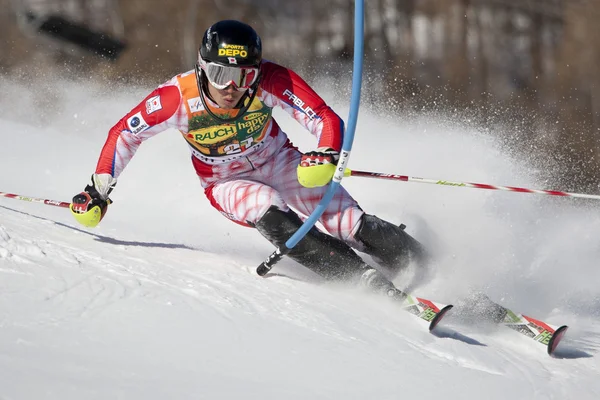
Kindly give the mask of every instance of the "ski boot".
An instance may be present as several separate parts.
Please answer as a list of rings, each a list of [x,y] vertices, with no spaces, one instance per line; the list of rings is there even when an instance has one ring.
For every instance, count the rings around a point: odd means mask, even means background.
[[[370,266],[349,246],[344,242],[313,227],[296,246],[288,252],[287,256],[326,279],[332,281],[345,281],[355,283],[367,287],[376,292],[387,293],[387,289],[394,288],[394,285],[379,272]],[[255,225],[257,230],[276,247],[280,247],[299,229],[303,222],[293,210],[283,211],[273,205]]]

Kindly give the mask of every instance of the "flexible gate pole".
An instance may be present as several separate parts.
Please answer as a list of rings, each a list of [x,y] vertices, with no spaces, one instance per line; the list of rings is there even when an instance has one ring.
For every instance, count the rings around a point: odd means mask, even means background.
[[[316,208],[303,224],[286,242],[283,247],[280,247],[274,252],[262,263],[258,267],[256,271],[258,275],[262,276],[266,275],[279,260],[293,248],[308,232],[316,223],[323,213],[341,184],[342,179],[348,162],[356,128],[359,107],[362,78],[362,63],[364,44],[364,0],[355,0],[355,7],[354,30],[354,48],[352,94],[348,122],[348,126],[345,132],[342,148],[334,177],[329,185],[325,194]]]

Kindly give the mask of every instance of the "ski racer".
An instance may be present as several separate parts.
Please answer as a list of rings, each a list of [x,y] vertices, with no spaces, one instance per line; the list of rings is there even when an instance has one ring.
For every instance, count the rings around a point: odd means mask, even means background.
[[[333,176],[344,136],[344,122],[305,81],[290,69],[263,59],[261,39],[252,27],[239,21],[223,20],[209,27],[203,36],[195,69],[176,76],[158,87],[110,129],[90,184],[73,198],[71,210],[76,220],[87,227],[95,227],[104,216],[110,203],[109,196],[121,174],[143,141],[170,128],[179,129],[191,152],[191,161],[206,195],[212,206],[230,220],[255,229],[276,247],[282,246],[302,224],[299,214],[307,216],[315,209]],[[340,187],[319,220],[327,233],[314,227],[288,254],[290,258],[329,280],[357,283],[392,296],[399,292],[383,273],[365,263],[353,248],[371,255],[392,277],[406,266],[411,258],[422,263],[426,257],[422,246],[400,227],[364,212],[344,188]],[[280,107],[318,139],[316,150],[303,154],[292,144],[272,116],[274,107]]]

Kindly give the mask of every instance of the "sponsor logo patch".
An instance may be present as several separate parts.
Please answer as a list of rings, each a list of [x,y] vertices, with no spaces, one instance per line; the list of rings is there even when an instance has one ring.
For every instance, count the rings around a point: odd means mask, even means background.
[[[161,103],[160,96],[154,96],[146,101],[146,111],[148,115],[152,114],[154,112],[158,111],[162,109],[162,105]]]
[[[288,89],[284,90],[283,95],[285,96],[291,101],[295,108],[301,111],[306,115],[307,115],[310,120],[314,119],[318,117],[315,111],[301,99],[298,97]]]
[[[149,128],[149,126],[144,119],[141,112],[139,112],[134,115],[128,118],[127,121],[127,125],[129,129],[133,134],[137,134]]]
[[[237,130],[235,125],[223,125],[221,126],[204,128],[193,132],[195,141],[203,145],[213,145],[217,143],[226,141],[228,139],[233,137],[237,134]]]
[[[188,99],[188,104],[191,113],[199,112],[199,111],[203,110],[203,106],[200,97],[195,97],[197,98]]]
[[[248,48],[245,46],[238,45],[222,44],[218,50],[218,56],[223,57],[221,56],[231,57],[248,58]]]
[[[243,121],[237,121],[237,126],[239,130],[244,130],[248,134],[252,134],[259,130],[263,129],[270,115],[270,113],[256,112],[247,115],[243,117]]]

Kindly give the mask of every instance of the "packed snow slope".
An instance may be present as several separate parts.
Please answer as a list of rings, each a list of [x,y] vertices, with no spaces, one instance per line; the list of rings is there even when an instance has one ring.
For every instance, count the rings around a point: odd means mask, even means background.
[[[289,260],[278,264],[269,278],[258,278],[254,268],[275,249],[256,232],[228,221],[209,205],[193,172],[186,144],[177,132],[168,131],[143,144],[117,185],[108,214],[95,230],[79,227],[66,209],[0,198],[0,399],[330,399],[600,399],[599,361],[600,317],[600,219],[597,203],[533,195],[354,178],[343,181],[365,210],[396,223],[406,223],[409,231],[439,254],[430,280],[416,289],[415,294],[446,303],[457,303],[478,289],[512,309],[556,325],[571,326],[554,359],[546,354],[544,347],[512,331],[465,322],[457,305],[433,335],[420,320],[382,299],[353,288],[327,285]],[[64,201],[85,188],[109,128],[151,90],[61,83],[31,86],[3,80],[0,108],[0,191]],[[551,189],[535,180],[530,160],[515,157],[477,130],[431,117],[384,118],[362,107],[350,168],[432,178]],[[310,149],[315,140],[290,118],[278,112],[275,116],[301,150]],[[324,94],[342,116],[347,117],[346,99]],[[410,276],[395,280],[401,288]]]

